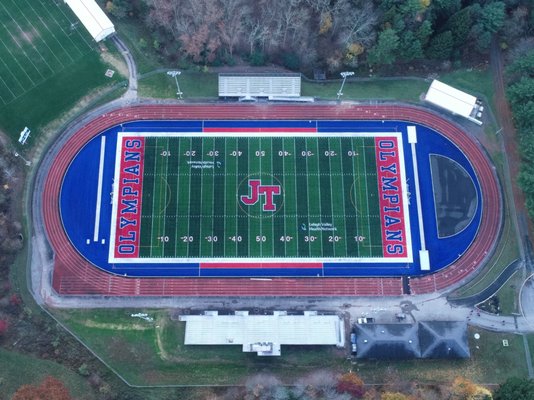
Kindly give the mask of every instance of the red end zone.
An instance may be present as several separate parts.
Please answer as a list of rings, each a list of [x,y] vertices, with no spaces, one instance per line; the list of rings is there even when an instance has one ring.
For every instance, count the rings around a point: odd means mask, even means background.
[[[141,221],[144,156],[144,137],[138,137],[134,138],[122,137],[122,144],[117,147],[120,148],[120,164],[115,173],[114,191],[118,191],[113,195],[113,210],[112,215],[116,217],[111,234],[111,249],[113,250],[115,258],[135,258],[139,256],[140,228]]]
[[[382,243],[384,250],[384,257],[403,257],[407,256],[407,235],[404,214],[402,189],[398,142],[396,137],[375,137],[377,172],[382,230]]]

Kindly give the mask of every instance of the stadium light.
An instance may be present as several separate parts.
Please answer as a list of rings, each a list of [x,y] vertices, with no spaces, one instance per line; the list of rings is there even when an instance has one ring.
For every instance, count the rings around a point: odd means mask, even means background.
[[[343,79],[341,86],[337,94],[337,99],[338,101],[343,94],[342,91],[347,77],[355,75],[354,74],[354,72],[350,71],[345,71],[340,73]]]
[[[24,161],[27,166],[31,166],[31,161],[27,160],[20,154],[16,151],[15,150],[14,155],[15,157],[19,157]]]
[[[167,75],[173,77],[174,77],[176,84],[177,88],[177,92],[176,94],[178,98],[178,99],[182,99],[182,94],[183,94],[180,89],[177,77],[178,76],[181,74],[181,71],[174,70],[172,71],[167,71]]]

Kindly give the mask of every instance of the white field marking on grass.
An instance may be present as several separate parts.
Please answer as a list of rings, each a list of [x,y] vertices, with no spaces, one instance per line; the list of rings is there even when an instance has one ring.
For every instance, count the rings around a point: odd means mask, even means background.
[[[361,212],[359,207],[357,195],[360,191],[356,187],[356,183],[357,181],[359,186],[361,183],[359,178],[358,180],[356,174],[354,165],[356,161],[358,162],[360,161],[356,158],[351,161],[352,175],[352,179],[354,183],[352,187],[354,188],[354,205],[356,212],[358,216],[355,220],[356,230],[357,235],[361,236],[360,230],[359,217],[361,217]],[[359,146],[355,146],[354,139],[351,139],[351,147],[357,147],[358,156],[362,150]],[[360,254],[361,248],[363,245],[361,241],[357,243],[358,254]],[[360,141],[363,143],[363,140]]]
[[[1,80],[3,84],[6,88],[11,94],[12,100],[15,96],[14,94],[11,90],[7,84],[0,75],[0,80]],[[4,105],[8,104],[8,101],[5,100],[1,94],[0,95],[0,100],[3,104]],[[10,101],[12,101],[11,99]]]
[[[323,189],[321,186],[321,181],[320,177],[321,173],[321,166],[320,155],[321,157],[319,146],[319,140],[323,138],[318,138],[314,141],[316,145],[316,153],[315,157],[317,164],[317,172],[318,170],[317,179],[318,194],[319,204],[319,210],[320,218],[319,218],[321,225],[323,222],[322,198],[321,194]],[[318,240],[320,244],[321,254],[324,254],[323,237],[324,231],[320,230],[318,233],[320,236]]]
[[[364,180],[365,192],[367,201],[366,202],[367,225],[368,229],[368,235],[370,243],[370,250],[372,253],[373,249],[373,244],[371,238],[371,222],[369,216],[369,201],[370,203],[368,187],[367,174],[367,162],[365,145],[365,141],[364,140],[362,144],[363,148],[363,160],[364,176],[366,177]]]
[[[251,233],[250,224],[250,217],[246,212],[247,218],[247,242],[248,250],[247,255],[249,258],[251,254],[250,247],[251,238],[250,231]],[[249,172],[250,170],[251,163],[250,160],[250,140],[246,139],[247,147],[247,161],[248,159],[247,168]],[[238,201],[240,201],[240,199],[238,196]]]
[[[285,170],[286,156],[284,155],[282,158],[282,184],[284,188],[285,189],[286,187]],[[283,232],[284,238],[286,237],[288,236],[287,233],[285,210],[282,214],[283,216]],[[287,241],[284,239],[283,246],[284,252],[283,250],[284,257],[287,253]],[[285,141],[284,138],[281,138],[282,148],[282,154],[285,154]],[[285,190],[283,192],[284,193],[283,200],[282,200],[285,205]],[[273,221],[273,237],[274,235],[274,219]],[[273,248],[274,250],[274,245]]]
[[[190,226],[191,200],[191,174],[190,177],[188,184],[189,184],[189,190],[187,190],[188,195],[188,199],[187,204],[188,209],[187,216],[188,214],[187,223],[187,228],[186,235],[190,237]],[[191,159],[192,146],[193,142],[192,138],[190,138],[189,141],[189,148],[190,154],[189,158]],[[188,240],[186,243],[186,249],[188,255],[189,253],[189,249],[190,243]],[[200,277],[200,268],[198,268],[198,274]]]
[[[2,24],[12,38],[16,45],[20,48],[24,55],[25,55],[42,77],[43,79],[45,78],[37,67],[33,62],[32,57],[28,56],[26,52],[17,39],[13,35],[11,31],[2,21]],[[35,53],[37,53],[41,59],[46,65],[51,72],[54,73],[54,70],[35,46],[33,42],[29,41],[30,46],[34,49]],[[10,19],[15,23],[18,28],[20,32],[24,33],[24,31],[15,18],[11,14],[7,8],[1,3],[0,3]]]
[[[15,99],[21,96],[25,93],[27,89],[23,86],[17,77],[13,72],[10,67],[6,64],[2,57],[0,57],[0,60],[6,68],[9,73],[14,79],[22,91],[22,94],[18,95],[14,95],[16,94],[10,89],[9,89],[14,96]],[[10,86],[6,84],[6,86],[8,86],[9,87]]]
[[[200,171],[200,184],[199,182],[200,190],[200,200],[199,198],[200,205],[199,209],[202,214],[203,206],[203,186],[205,169],[203,167]],[[199,227],[198,236],[199,234],[198,241],[199,239],[198,248],[199,258],[202,253],[202,242],[201,238],[203,237],[202,230],[202,222],[199,217],[198,229]],[[199,154],[201,158],[201,161],[204,161],[204,141],[200,139],[200,149]],[[200,274],[200,268],[199,270],[199,276]],[[195,240],[195,238],[192,239]]]
[[[335,227],[335,222],[333,215],[334,215],[333,202],[334,199],[333,194],[332,180],[330,180],[330,190],[331,202],[330,200],[331,206],[331,215],[332,213],[331,219],[333,227]],[[328,156],[329,169],[330,174],[332,171],[332,164],[331,162],[332,156]],[[328,151],[331,151],[330,141],[330,137],[327,137]],[[333,241],[333,252],[335,258],[336,252],[336,248],[335,241]],[[337,155],[340,157],[342,156],[340,149],[340,154]]]
[[[239,161],[240,157],[236,155],[235,175],[236,173],[235,186],[236,199],[235,204],[235,235],[237,239],[239,232],[238,220],[239,210],[239,191],[238,193],[239,185],[239,180],[238,176],[239,168]],[[235,251],[236,257],[238,254],[238,243],[236,238],[235,245]],[[236,144],[236,151],[239,151],[239,141],[237,137],[235,138]],[[248,158],[248,153],[247,156]]]
[[[293,155],[294,153],[293,162],[293,169],[295,172],[295,176],[293,179],[295,190],[295,211],[297,215],[298,213],[298,209],[297,211],[298,204],[298,200],[297,194],[298,196],[297,181],[296,175],[297,169],[297,144],[295,138],[293,138]],[[295,228],[296,230],[295,239],[297,242],[297,254],[299,254],[299,224],[298,217],[296,217],[295,220]]]
[[[24,56],[34,68],[44,81],[46,79],[44,74],[43,76],[40,69],[36,66],[31,57],[27,54],[25,50],[18,42],[18,41],[4,23],[2,21],[2,25],[6,30],[13,41],[16,45],[21,51]],[[41,56],[39,52],[37,52],[41,58],[45,63],[49,70],[53,73],[54,71],[45,59]],[[20,27],[19,25],[19,29],[21,29]]]
[[[55,17],[48,9],[47,7],[43,6],[46,11],[51,19],[59,29],[63,32],[64,36],[70,40],[74,47],[80,54],[82,56],[85,54],[80,49],[76,43],[72,40],[71,36],[63,27]],[[29,5],[32,10],[38,17],[41,22],[52,34],[65,50],[66,53],[70,55],[70,54],[64,47],[61,42],[56,36],[45,21],[42,18],[33,6],[29,4],[28,0],[23,0]],[[73,63],[76,60],[71,57]],[[88,48],[91,49],[91,47]],[[68,18],[67,19],[68,22]]]
[[[226,218],[223,218],[223,222],[224,226],[222,231],[224,236],[220,239],[222,240],[223,254],[226,254],[226,237],[225,239],[226,233]],[[226,171],[227,163],[227,149],[226,145],[228,140],[224,140],[224,171]],[[226,176],[224,176],[224,199],[226,199],[228,189],[226,183]],[[226,203],[224,206],[224,213],[226,210]]]
[[[168,171],[169,157],[163,157],[160,152],[160,157],[165,160],[165,178],[162,178],[162,180],[165,180],[165,188],[163,197],[165,206],[161,212],[162,213],[163,225],[162,231],[163,231],[162,235],[166,237],[167,236],[166,231],[166,212],[168,205],[172,199],[169,199],[169,203],[167,202],[167,192],[169,192],[169,195],[173,195],[170,192],[170,187],[166,178]],[[165,239],[162,243],[162,252],[164,258],[165,256],[165,252],[166,244]],[[166,138],[167,144],[167,151],[169,151],[169,137]],[[168,186],[169,190],[166,190]]]
[[[345,181],[344,177],[341,177],[341,187],[342,193],[341,200],[343,204],[343,214],[345,214],[343,220],[344,229],[347,240],[345,244],[345,255],[348,255],[349,249],[349,239],[353,235],[349,235],[349,231],[348,226],[345,220],[350,217],[346,215],[347,211],[347,205],[345,201],[346,194]],[[339,142],[339,147],[341,152],[341,156],[339,160],[339,167],[341,172],[343,172],[343,167],[345,163],[343,156],[343,145],[341,142],[341,138],[338,138]],[[351,138],[349,143],[351,151],[353,146],[353,138]],[[353,163],[353,157],[349,157],[347,153],[348,159]]]
[[[310,210],[310,189],[309,191],[310,185],[309,176],[306,176],[307,188],[308,188],[307,199],[307,213],[309,216]],[[308,143],[306,139],[304,139],[305,150],[306,154],[305,159],[306,171],[306,175],[309,171],[308,160],[309,157],[307,156],[308,152]],[[308,244],[308,256],[310,256],[312,252],[312,243],[314,242],[309,241]],[[310,220],[308,216],[306,219],[307,220],[308,236],[312,235],[311,231],[309,229]]]
[[[69,23],[69,24],[73,24],[72,23],[70,19],[65,13],[58,3],[55,0],[54,3],[56,6],[64,16],[65,18]],[[86,39],[84,35],[82,34],[76,29],[76,31],[78,34],[80,36],[90,49],[92,49],[92,44],[89,43]],[[49,13],[56,22],[57,24],[61,26],[57,21],[56,18]],[[46,7],[46,5],[41,2],[41,3],[45,9]],[[75,17],[76,21],[78,21],[77,17]]]
[[[106,136],[101,136],[100,157],[99,163],[98,182],[97,187],[96,208],[95,219],[93,241],[97,243],[99,234],[100,216],[101,202],[102,192],[103,178],[105,153],[106,141]]]
[[[176,257],[178,250],[178,241],[179,237],[178,220],[177,218],[174,219],[175,226],[174,239],[173,237],[174,244],[174,248],[173,253]],[[175,195],[176,197],[176,207],[175,209],[178,213],[178,209],[181,198],[179,195],[180,189],[180,180],[181,176],[177,174],[176,189]],[[178,169],[180,165],[180,148],[182,140],[179,138],[177,141],[176,158],[177,156],[178,160],[176,164]],[[172,151],[174,152],[175,150],[173,147]],[[172,158],[172,152],[170,156]]]
[[[157,168],[157,152],[158,138],[156,138],[154,146],[154,168],[153,170],[155,175],[152,186],[152,192],[154,195],[152,198],[151,211],[152,219],[151,223],[150,244],[150,256],[152,256],[153,250],[155,246],[153,242],[154,240],[154,228],[156,216],[155,210],[156,204],[156,198],[155,194],[156,192],[156,188],[157,174],[156,176]],[[158,240],[162,239],[155,239]],[[146,141],[145,144],[146,147]],[[157,233],[160,234],[162,233]]]
[[[50,52],[64,69],[66,65],[57,57],[56,53],[52,50],[48,44],[42,37],[38,29],[36,29],[35,25],[28,19],[26,15],[20,7],[17,2],[15,2],[11,0],[16,6],[24,18],[33,29],[39,33],[39,38],[42,43],[48,48]],[[69,57],[71,56],[67,54]]]
[[[30,90],[38,84],[42,82],[42,81],[37,82],[37,83],[31,78],[27,72],[22,66],[19,61],[13,54],[9,48],[0,37],[0,42],[6,49],[9,53],[11,57],[18,65],[20,69],[26,75],[31,82],[32,86],[29,88],[25,88],[25,92],[26,91]]]
[[[69,51],[65,48],[60,40],[59,40],[54,31],[52,31],[46,22],[33,6],[28,0],[24,0],[28,6],[28,7],[37,17],[46,30],[48,30],[52,36],[57,42],[71,60],[72,63],[76,60],[71,56]],[[84,55],[72,40],[70,36],[57,21],[53,15],[49,12],[47,7],[44,8],[55,23],[60,29],[64,33],[65,37],[69,39],[74,46],[77,51],[80,52],[80,55]]]

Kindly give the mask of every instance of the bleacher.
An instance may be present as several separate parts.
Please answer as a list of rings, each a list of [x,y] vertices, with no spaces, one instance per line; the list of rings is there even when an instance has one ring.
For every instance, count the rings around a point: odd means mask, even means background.
[[[294,99],[300,98],[301,90],[301,75],[296,73],[278,74],[241,74],[221,73],[219,76],[218,89],[220,98],[238,98],[242,100],[253,100],[259,98],[266,98],[271,99],[275,98]]]

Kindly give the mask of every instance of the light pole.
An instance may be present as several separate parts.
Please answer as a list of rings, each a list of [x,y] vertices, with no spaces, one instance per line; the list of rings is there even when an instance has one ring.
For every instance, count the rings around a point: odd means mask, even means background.
[[[167,71],[167,75],[174,77],[176,84],[177,88],[177,92],[176,94],[178,98],[178,99],[182,99],[182,94],[183,94],[180,89],[178,81],[177,76],[181,74],[181,71],[174,70],[176,71]]]
[[[14,155],[15,157],[19,157],[24,161],[27,166],[30,166],[31,165],[31,161],[26,160],[23,156],[16,151],[15,150]]]
[[[354,74],[354,72],[350,71],[345,71],[340,73],[343,79],[341,86],[337,94],[337,99],[338,101],[343,94],[342,91],[347,77],[355,75]]]

